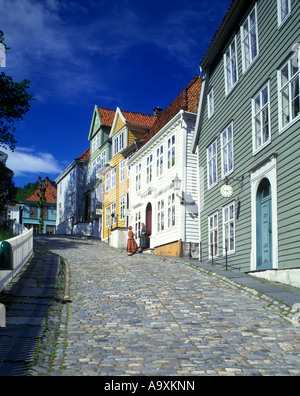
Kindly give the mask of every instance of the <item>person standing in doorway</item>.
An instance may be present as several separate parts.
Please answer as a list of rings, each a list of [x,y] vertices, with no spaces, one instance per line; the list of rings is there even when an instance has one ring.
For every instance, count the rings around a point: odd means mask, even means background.
[[[141,223],[141,229],[140,246],[140,253],[142,253],[144,249],[148,247],[147,236],[147,231],[146,227],[144,223]]]

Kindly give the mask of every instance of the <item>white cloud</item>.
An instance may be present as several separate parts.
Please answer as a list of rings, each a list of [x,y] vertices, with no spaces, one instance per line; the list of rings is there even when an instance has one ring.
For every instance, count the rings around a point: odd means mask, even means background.
[[[19,147],[13,152],[6,150],[0,149],[8,153],[8,158],[6,166],[13,171],[16,177],[25,176],[29,176],[32,174],[44,174],[49,176],[54,175],[59,175],[62,171],[62,167],[52,154],[48,153],[38,152],[31,148]]]

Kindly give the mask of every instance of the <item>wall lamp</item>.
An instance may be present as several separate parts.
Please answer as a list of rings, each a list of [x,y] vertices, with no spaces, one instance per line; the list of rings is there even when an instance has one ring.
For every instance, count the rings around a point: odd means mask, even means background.
[[[172,180],[173,187],[175,192],[179,192],[181,189],[181,185],[182,179],[181,181],[176,173],[176,176],[174,180]],[[182,198],[178,193],[176,194],[179,199],[180,197],[180,204],[183,205],[184,205],[184,198],[182,195]],[[182,194],[183,196],[183,192],[182,191]]]

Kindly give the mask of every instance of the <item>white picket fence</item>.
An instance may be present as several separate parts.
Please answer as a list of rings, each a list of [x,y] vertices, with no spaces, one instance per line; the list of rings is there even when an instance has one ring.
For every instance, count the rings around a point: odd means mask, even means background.
[[[16,237],[6,240],[11,245],[13,253],[13,270],[0,270],[0,291],[2,291],[6,286],[16,275],[21,269],[28,260],[29,260],[33,253],[33,229],[29,230],[24,227],[21,229],[18,227],[22,233]]]

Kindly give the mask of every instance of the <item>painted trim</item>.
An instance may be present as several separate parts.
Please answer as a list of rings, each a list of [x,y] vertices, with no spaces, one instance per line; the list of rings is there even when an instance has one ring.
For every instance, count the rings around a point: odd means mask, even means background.
[[[250,267],[251,271],[257,271],[257,265],[256,260],[257,252],[256,215],[257,217],[256,208],[256,201],[258,188],[261,181],[265,178],[269,180],[271,187],[271,193],[272,205],[271,204],[272,215],[272,269],[278,269],[278,225],[277,202],[277,160],[276,156],[272,156],[268,161],[263,163],[259,168],[257,167],[252,171],[250,176],[251,180],[251,216],[252,214],[251,223],[251,237],[252,241],[250,263]]]

